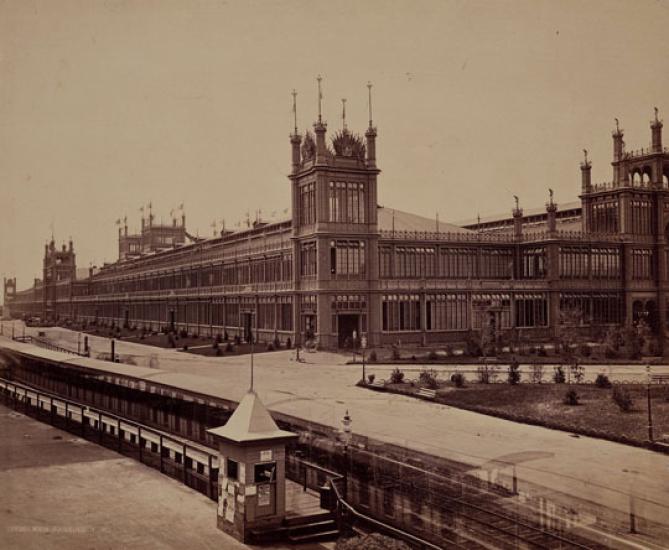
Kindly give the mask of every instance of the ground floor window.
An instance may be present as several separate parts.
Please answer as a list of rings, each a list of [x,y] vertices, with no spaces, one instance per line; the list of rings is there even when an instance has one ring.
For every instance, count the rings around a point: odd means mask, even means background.
[[[391,294],[393,295],[384,295],[382,301],[382,327],[383,331],[412,331],[421,330],[421,308],[420,297],[416,295]]]
[[[542,294],[517,294],[515,297],[515,313],[516,327],[536,327],[548,325],[548,304],[546,295]]]
[[[430,331],[451,330],[461,330],[469,328],[469,307],[466,294],[435,294],[433,295],[426,295],[426,330]]]

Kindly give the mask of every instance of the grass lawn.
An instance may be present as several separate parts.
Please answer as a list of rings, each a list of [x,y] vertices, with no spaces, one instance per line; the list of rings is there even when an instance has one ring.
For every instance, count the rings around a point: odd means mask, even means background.
[[[629,391],[633,401],[632,410],[623,413],[612,399],[613,389],[601,389],[592,384],[521,384],[513,386],[508,384],[483,384],[474,383],[458,389],[449,384],[440,386],[436,400],[444,404],[519,421],[609,439],[640,443],[646,442],[648,438],[648,419],[646,386],[637,384],[619,385]],[[655,440],[669,442],[669,387],[658,385],[652,387],[652,412]],[[565,393],[572,388],[579,396],[579,404],[574,406],[563,404]],[[388,389],[404,393],[415,393],[418,388],[405,384],[389,384]]]
[[[188,348],[186,352],[206,356],[218,356],[217,351],[213,346],[214,338],[202,336],[198,338],[190,336],[184,337],[174,335],[174,346],[172,346],[168,335],[162,333],[154,334],[146,332],[142,339],[140,330],[132,331],[122,328],[119,339],[119,333],[108,328],[101,327],[98,329],[92,328],[84,332],[86,333],[111,338],[115,338],[123,341],[179,350],[183,350],[184,344]],[[235,344],[233,339],[229,339],[232,350],[227,350],[228,342],[219,342],[220,356],[241,355],[250,353],[252,347],[246,343]],[[255,343],[254,348],[254,353],[261,353],[270,351],[265,343]]]

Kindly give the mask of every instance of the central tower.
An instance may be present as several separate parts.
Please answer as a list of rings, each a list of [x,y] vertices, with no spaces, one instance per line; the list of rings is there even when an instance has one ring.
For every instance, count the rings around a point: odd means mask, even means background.
[[[298,133],[296,115],[294,130],[290,137],[292,152],[292,172],[290,176],[292,191],[292,213],[294,270],[296,283],[296,316],[301,342],[316,338],[322,347],[350,347],[369,333],[370,343],[376,342],[379,322],[372,313],[379,310],[373,287],[378,279],[377,176],[380,172],[376,166],[375,143],[377,132],[372,123],[371,100],[371,84],[368,84],[369,108],[369,125],[364,137],[352,133],[346,126],[345,104],[343,99],[342,128],[333,134],[328,145],[327,140],[327,125],[322,116],[322,80],[318,76],[318,119],[313,125],[313,132],[307,131],[304,138]],[[295,91],[293,93],[293,109],[296,114]]]

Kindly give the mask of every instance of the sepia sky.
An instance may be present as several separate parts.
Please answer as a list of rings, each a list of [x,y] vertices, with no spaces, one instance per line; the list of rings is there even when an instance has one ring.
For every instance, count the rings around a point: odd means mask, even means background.
[[[57,244],[73,237],[79,268],[117,259],[116,219],[127,214],[131,230],[139,228],[140,206],[152,201],[156,220],[168,220],[170,209],[184,202],[189,232],[212,235],[211,221],[225,219],[229,228],[259,208],[265,217],[289,207],[291,89],[298,90],[298,116],[301,133],[315,121],[317,111],[316,74],[323,74],[324,114],[331,131],[341,128],[341,98],[347,98],[348,128],[363,133],[367,123],[367,80],[374,82],[374,121],[378,128],[379,201],[383,205],[451,221],[511,210],[515,193],[525,208],[543,206],[552,187],[558,203],[576,200],[580,187],[579,165],[584,147],[591,151],[594,182],[611,180],[611,132],[614,116],[620,119],[628,149],[646,147],[650,140],[649,121],[656,105],[669,123],[669,0],[360,1],[182,1],[0,0],[0,276],[17,276],[19,289],[27,288],[40,273],[43,248],[53,226]]]

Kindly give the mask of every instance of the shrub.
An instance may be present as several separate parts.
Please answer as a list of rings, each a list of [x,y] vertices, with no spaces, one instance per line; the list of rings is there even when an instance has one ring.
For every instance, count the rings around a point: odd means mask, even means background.
[[[591,356],[592,355],[592,351],[590,346],[585,343],[582,343],[579,348],[579,352],[582,357],[587,358]]]
[[[572,406],[575,406],[579,404],[579,397],[577,393],[574,389],[569,389],[565,394],[563,401],[564,404]]]
[[[169,333],[171,334],[168,334],[168,342],[169,346],[173,348],[176,347],[176,343],[173,334]]]
[[[553,381],[557,384],[564,384],[566,380],[565,372],[563,367],[561,366],[556,366],[558,367],[554,367]]]
[[[233,344],[231,342],[227,342],[225,349],[226,352],[233,352],[234,350]]]
[[[240,345],[241,343],[241,339],[239,335],[237,335],[234,337],[234,341],[235,345]]]
[[[651,356],[657,356],[661,355],[659,344],[657,340],[654,339],[649,342],[648,347],[648,354]]]
[[[417,361],[417,359],[415,355],[412,355],[411,358],[412,361],[415,362]]]
[[[428,354],[427,359],[431,361],[435,361],[439,359],[437,352],[434,350],[430,350],[430,351]]]
[[[629,391],[625,388],[616,386],[613,390],[612,395],[613,400],[622,412],[628,412],[632,410],[633,404],[633,400],[631,395]]]
[[[619,351],[617,350],[612,346],[607,344],[605,348],[604,355],[606,359],[617,359],[621,356],[620,355]]]
[[[229,338],[229,336],[226,330],[225,332],[224,330],[223,339],[226,342],[228,342]]]
[[[286,340],[286,349],[291,349],[292,345],[292,342],[290,337],[289,336]]]
[[[520,367],[518,361],[514,358],[511,362],[508,368],[508,373],[507,380],[510,385],[515,385],[520,382],[521,374],[519,368]]]
[[[391,358],[394,360],[398,360],[401,358],[399,349],[398,348],[395,344],[393,344],[391,354]]]
[[[274,346],[272,342],[268,342],[266,345],[266,350],[269,351],[274,351]]]
[[[390,378],[391,383],[395,384],[399,384],[403,383],[404,377],[404,373],[399,368],[395,368],[391,373]]]
[[[483,384],[487,384],[495,381],[497,374],[497,369],[492,366],[485,365],[477,367],[478,382]]]
[[[368,383],[372,385],[375,379],[375,374],[373,373],[369,373],[367,379],[368,377]]]
[[[183,351],[188,351],[188,347],[185,343],[182,348]]]
[[[438,386],[437,378],[438,374],[434,369],[422,369],[419,375],[419,383],[431,389],[436,389]]]
[[[584,377],[585,373],[583,367],[577,364],[575,364],[570,366],[570,371],[571,375],[575,381],[575,382],[579,384],[583,382]]]
[[[531,367],[531,379],[533,383],[538,384],[542,383],[544,373],[544,369],[543,365],[539,364],[533,364]]]
[[[611,383],[607,375],[606,375],[602,373],[598,374],[595,381],[595,385],[599,388],[604,389],[610,388],[612,384]]]
[[[479,343],[471,336],[469,336],[466,342],[465,352],[468,356],[473,357],[480,357],[482,353],[481,347]]]
[[[375,350],[372,350],[368,358],[368,362],[371,363],[376,363],[378,359],[377,356],[377,354]]]
[[[221,356],[223,352],[222,351],[220,348],[221,347],[216,347],[216,356]]]
[[[529,354],[532,355],[536,354],[537,352],[537,348],[533,345],[531,345],[529,349]]]
[[[463,374],[458,372],[459,373],[454,373],[451,377],[451,381],[456,387],[460,388],[464,387],[465,383],[465,378]]]

